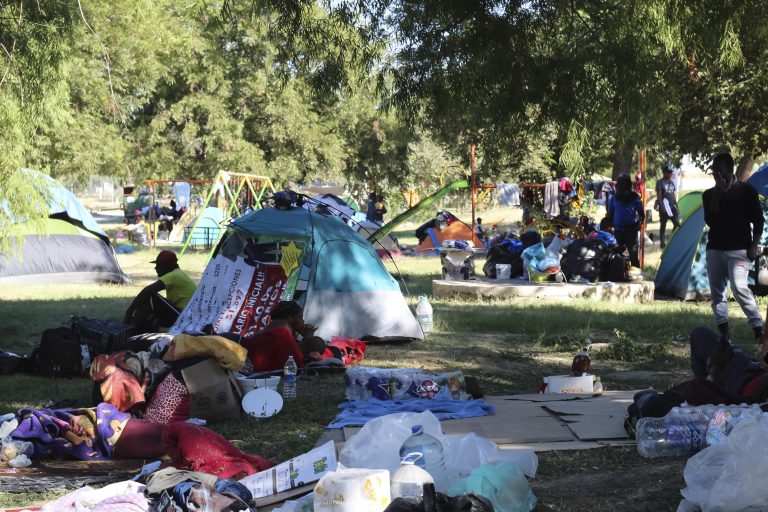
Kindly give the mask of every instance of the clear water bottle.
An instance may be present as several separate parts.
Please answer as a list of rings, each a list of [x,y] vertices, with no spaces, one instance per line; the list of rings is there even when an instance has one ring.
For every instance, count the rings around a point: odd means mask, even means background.
[[[416,314],[417,320],[421,327],[425,335],[427,335],[432,331],[433,325],[433,309],[426,296],[422,294],[416,307]]]
[[[294,356],[289,356],[284,367],[284,374],[283,397],[287,399],[296,398],[296,387],[297,365],[293,357]]]
[[[424,470],[432,477],[436,489],[441,492],[446,492],[449,482],[446,471],[442,443],[434,437],[424,432],[422,425],[414,425],[412,428],[412,434],[403,444],[400,449],[400,455],[401,459],[405,458],[408,454],[415,452],[421,453],[422,457],[418,459],[413,463]]]
[[[593,389],[593,393],[595,394],[599,394],[603,393],[604,389],[601,379],[598,375],[594,377]]]
[[[402,460],[400,468],[392,475],[390,488],[392,499],[400,497],[405,498],[413,497],[416,498],[422,498],[424,484],[430,483],[434,484],[433,478],[427,471],[416,465],[416,461],[424,456],[417,452],[407,454]]]
[[[706,436],[708,425],[707,417],[698,410],[687,406],[674,409],[663,418],[642,418],[637,422],[636,433],[638,452],[643,456],[647,458],[686,456],[696,453],[706,446]]]

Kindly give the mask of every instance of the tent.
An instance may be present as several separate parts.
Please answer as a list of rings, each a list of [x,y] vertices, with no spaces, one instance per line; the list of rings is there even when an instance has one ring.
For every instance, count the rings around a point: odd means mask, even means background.
[[[415,247],[414,254],[419,256],[436,255],[440,254],[438,248],[442,247],[443,242],[447,240],[471,240],[475,248],[480,248],[484,247],[483,241],[476,236],[472,231],[471,227],[454,217],[453,220],[445,227],[441,229],[427,228],[427,236],[420,244]]]
[[[270,208],[249,212],[231,222],[203,274],[196,292],[170,332],[175,333],[199,329],[211,323],[216,331],[243,334],[257,331],[265,325],[270,311],[279,300],[295,300],[303,305],[305,321],[318,326],[317,335],[329,340],[333,336],[359,338],[367,336],[423,339],[423,332],[405,301],[398,284],[387,271],[370,243],[363,239],[338,217],[321,215],[302,208],[295,207],[285,210]]]
[[[370,236],[382,227],[377,223],[367,220],[365,214],[354,209],[347,201],[333,194],[323,194],[309,198],[303,205],[306,209],[325,215],[335,215],[339,217],[364,238],[368,240]],[[391,235],[386,235],[372,244],[381,258],[389,257],[396,258],[404,256],[396,240]]]
[[[681,225],[672,235],[662,254],[655,279],[655,290],[658,294],[686,300],[707,299],[710,294],[708,277],[706,267],[706,246],[708,238],[708,229],[704,220],[704,211],[701,199],[701,193],[690,193],[679,200]],[[760,243],[765,245],[768,240],[768,204],[761,198],[764,217],[766,221]],[[763,198],[768,192],[768,179],[764,179],[765,188],[756,187]],[[755,174],[763,170],[768,177],[768,167],[762,166]],[[754,185],[751,177],[747,182]]]
[[[30,169],[23,169],[19,172],[27,173],[31,178],[47,187],[45,194],[48,198],[50,213],[40,227],[27,222],[17,222],[11,226],[11,234],[20,234],[24,237],[19,254],[0,255],[0,284],[66,284],[89,283],[127,283],[131,281],[123,272],[116,261],[115,253],[105,232],[71,192],[47,175]]]
[[[186,244],[195,247],[201,246],[207,248],[212,247],[219,239],[221,229],[221,225],[225,219],[225,213],[219,208],[209,206],[202,210],[197,217],[192,223],[193,227],[187,229],[188,233],[185,238]]]

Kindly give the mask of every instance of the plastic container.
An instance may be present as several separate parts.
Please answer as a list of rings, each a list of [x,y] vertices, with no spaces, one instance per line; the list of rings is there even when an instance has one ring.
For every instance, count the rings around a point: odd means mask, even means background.
[[[449,482],[446,471],[442,444],[439,440],[423,431],[422,425],[414,425],[412,428],[412,434],[403,444],[400,449],[400,455],[401,459],[406,457],[410,453],[417,452],[422,454],[422,458],[416,460],[414,464],[425,470],[433,479],[435,487],[438,491],[446,492]]]
[[[291,399],[296,397],[296,385],[297,365],[293,357],[294,356],[289,356],[284,367],[284,378],[283,397],[286,399]]]
[[[424,484],[430,483],[434,484],[434,480],[428,472],[416,464],[417,460],[422,458],[424,454],[417,452],[413,452],[406,455],[401,461],[401,467],[392,475],[390,488],[392,499],[400,497],[405,498],[421,498],[423,495],[423,488]]]
[[[638,450],[641,456],[648,458],[687,456],[694,454],[705,447],[708,421],[704,414],[696,409],[688,407],[673,408],[664,418],[642,418],[637,422],[636,435]]]
[[[433,309],[426,296],[422,294],[416,307],[416,318],[425,335],[431,333],[433,326]]]
[[[593,393],[597,394],[601,394],[604,390],[603,385],[599,376],[595,376],[594,378],[593,389]]]
[[[497,279],[502,279],[506,280],[511,278],[511,264],[496,264],[496,273]]]
[[[560,393],[583,394],[588,394],[593,393],[594,380],[594,376],[590,375],[575,377],[567,375],[561,375],[559,376],[549,376],[544,378],[544,382],[547,386],[543,393]]]

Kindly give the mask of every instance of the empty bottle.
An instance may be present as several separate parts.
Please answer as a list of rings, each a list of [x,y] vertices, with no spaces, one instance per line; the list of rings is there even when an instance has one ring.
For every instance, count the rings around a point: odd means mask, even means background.
[[[604,390],[601,380],[600,376],[595,376],[593,386],[593,393],[598,394],[602,393]]]
[[[416,307],[416,317],[418,322],[421,327],[424,334],[427,335],[432,331],[433,325],[433,309],[426,296],[422,294]]]
[[[283,397],[287,399],[291,399],[296,397],[296,385],[297,365],[293,357],[294,356],[289,356],[284,367],[284,372]]]
[[[412,428],[412,435],[405,441],[400,449],[400,455],[401,459],[405,458],[408,454],[415,452],[421,453],[422,457],[414,461],[414,464],[425,470],[432,477],[436,489],[441,492],[446,492],[449,482],[446,471],[442,444],[439,440],[423,431],[422,425],[414,425]]]
[[[391,487],[390,485],[392,499],[400,497],[405,498],[413,497],[418,498],[422,498],[424,484],[430,483],[434,484],[433,478],[427,471],[416,465],[416,461],[422,457],[422,453],[414,452],[408,454],[402,459],[400,468],[395,472],[391,478]]]
[[[674,409],[663,418],[641,418],[636,424],[636,435],[638,451],[641,455],[647,458],[686,456],[696,453],[706,446],[706,435],[708,424],[706,417],[699,410],[688,407],[680,407]]]

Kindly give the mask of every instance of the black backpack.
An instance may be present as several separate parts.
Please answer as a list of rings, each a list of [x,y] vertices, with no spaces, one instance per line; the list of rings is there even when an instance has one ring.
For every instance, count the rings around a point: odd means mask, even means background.
[[[629,282],[629,269],[630,263],[627,257],[623,254],[615,250],[610,252],[606,259],[604,260],[600,275],[600,281],[623,282]]]
[[[604,262],[608,255],[608,247],[602,240],[596,239],[577,239],[570,244],[561,260],[561,269],[568,280],[572,279],[576,276],[580,276],[585,279],[592,282],[596,281],[600,278]]]
[[[39,347],[34,350],[31,356],[31,369],[34,374],[49,376],[74,376],[82,374],[84,369],[81,344],[81,340],[71,329],[64,327],[44,330]]]

